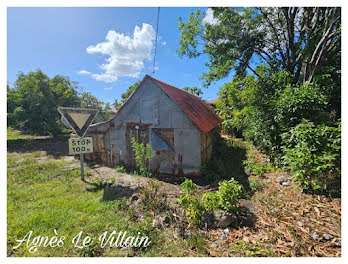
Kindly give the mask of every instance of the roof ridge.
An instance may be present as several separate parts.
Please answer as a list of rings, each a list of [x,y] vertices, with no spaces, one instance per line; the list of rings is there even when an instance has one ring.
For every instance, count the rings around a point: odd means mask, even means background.
[[[151,76],[147,75],[144,77],[149,78],[157,84],[171,99],[177,103],[177,104],[183,111],[193,122],[202,132],[206,133],[223,121],[217,115],[214,110],[210,108],[208,104],[199,97],[192,94],[170,84],[166,83]],[[184,95],[189,97],[193,101],[188,104],[181,100],[185,100],[182,96]],[[205,116],[206,121],[202,120],[203,116],[199,116],[205,112],[206,113],[210,112],[210,116]],[[177,95],[174,94],[177,93]]]
[[[150,78],[162,83],[172,87],[173,88],[174,88],[189,95],[190,96],[194,96],[192,97],[196,98],[205,103],[206,103],[208,102],[204,100],[198,96],[195,95],[189,92],[184,90],[185,89],[180,88],[168,83],[153,77],[148,75]]]
[[[193,96],[198,98],[202,100],[203,101],[200,97],[194,95],[180,88],[168,83],[158,79],[154,77],[148,75],[149,77],[155,80],[167,85],[179,90]]]

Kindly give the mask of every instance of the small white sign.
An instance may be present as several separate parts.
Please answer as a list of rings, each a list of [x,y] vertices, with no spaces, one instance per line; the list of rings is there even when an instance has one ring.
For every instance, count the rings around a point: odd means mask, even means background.
[[[93,151],[93,138],[91,137],[86,137],[84,138],[69,138],[69,154],[71,155],[87,153],[92,153]]]

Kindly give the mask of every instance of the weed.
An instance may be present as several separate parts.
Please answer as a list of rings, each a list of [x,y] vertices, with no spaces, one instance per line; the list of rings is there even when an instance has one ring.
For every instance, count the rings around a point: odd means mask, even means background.
[[[200,234],[193,234],[192,236],[187,239],[187,243],[190,248],[193,249],[197,250],[198,253],[205,253],[206,251],[207,244],[205,239],[204,235]]]
[[[138,143],[134,137],[131,140],[133,151],[135,152],[135,156],[136,164],[140,174],[146,177],[150,177],[153,175],[152,174],[149,167],[151,159],[155,156],[155,152],[151,148],[150,144]]]
[[[242,240],[238,240],[233,243],[231,247],[230,245],[230,250],[235,254],[244,254],[248,257],[254,257],[271,256],[271,254],[268,250],[264,249],[261,245],[257,243],[258,244],[252,245],[247,243]]]
[[[144,207],[147,209],[152,211],[156,213],[162,211],[166,208],[167,208],[167,197],[166,193],[161,190],[159,182],[155,180],[150,180],[147,185],[140,190],[140,197],[141,199],[144,203]]]
[[[103,255],[104,248],[101,248],[98,244],[98,243],[93,242],[95,243],[93,243],[87,247],[84,247],[78,250],[80,251],[78,252],[79,256],[84,257],[99,257]]]
[[[126,173],[127,172],[126,167],[122,164],[120,164],[115,167],[115,171],[119,173]]]
[[[265,184],[264,182],[260,180],[255,177],[250,177],[249,180],[249,185],[252,192],[254,192],[262,190],[264,188]]]

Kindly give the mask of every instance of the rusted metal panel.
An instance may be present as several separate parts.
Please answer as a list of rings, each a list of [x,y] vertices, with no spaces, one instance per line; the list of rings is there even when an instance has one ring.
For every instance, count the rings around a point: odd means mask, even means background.
[[[221,121],[205,102],[196,97],[169,85],[147,76],[132,95],[111,120],[92,126],[88,132],[95,139],[97,152],[93,153],[92,158],[98,162],[113,167],[118,163],[122,162],[134,169],[135,165],[134,153],[131,144],[131,138],[134,137],[140,142],[152,144],[156,154],[151,163],[151,169],[156,173],[177,176],[196,177],[200,176],[200,168],[203,161],[209,160],[212,152],[213,141],[210,135],[213,127],[217,126]],[[155,113],[147,113],[153,111]]]
[[[159,139],[164,141],[164,143],[168,145],[168,147],[172,150],[174,150],[174,129],[172,128],[152,128],[152,132],[155,132],[152,134],[156,134],[159,138]],[[153,149],[156,150],[167,150],[165,149],[159,149],[157,148],[153,145]],[[156,138],[151,137],[152,139],[151,144],[156,144],[158,142],[154,142],[152,141]]]
[[[216,104],[219,100],[219,98],[215,98],[217,99],[214,99],[207,101],[207,104],[212,105]]]
[[[183,90],[163,82],[152,77],[148,76],[150,78],[177,103],[180,107],[185,113],[199,128],[204,134],[208,132],[215,127],[219,125],[222,121],[210,107],[202,100],[198,97],[191,94]]]

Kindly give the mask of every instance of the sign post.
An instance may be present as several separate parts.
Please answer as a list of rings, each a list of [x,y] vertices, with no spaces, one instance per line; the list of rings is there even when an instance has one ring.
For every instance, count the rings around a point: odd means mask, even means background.
[[[87,132],[88,128],[92,123],[99,111],[96,109],[72,108],[66,107],[58,107],[58,110],[61,114],[63,118],[62,119],[68,122],[71,127],[79,137],[75,138],[69,138],[69,154],[72,155],[80,154],[81,174],[81,180],[84,181],[84,153],[93,153],[93,137],[84,137],[85,133]]]
[[[84,154],[80,154],[80,168],[81,176],[81,180],[84,181]]]

